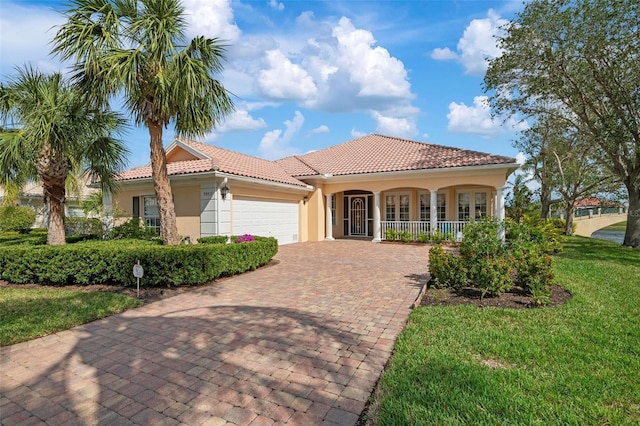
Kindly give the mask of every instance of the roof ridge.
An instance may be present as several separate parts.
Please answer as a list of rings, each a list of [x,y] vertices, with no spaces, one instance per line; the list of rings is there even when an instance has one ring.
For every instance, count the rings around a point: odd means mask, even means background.
[[[315,172],[319,175],[321,174],[321,172],[302,159],[299,155],[293,155],[292,157],[296,158],[298,160]]]
[[[190,140],[190,142],[212,148],[220,150],[234,154],[259,160],[267,162],[274,164],[277,164],[277,162],[272,160],[270,160],[256,156],[225,148],[216,145],[212,145],[207,143]]]

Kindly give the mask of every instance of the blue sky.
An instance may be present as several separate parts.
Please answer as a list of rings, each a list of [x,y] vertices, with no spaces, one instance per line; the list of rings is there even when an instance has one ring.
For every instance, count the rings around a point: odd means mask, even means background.
[[[521,1],[290,1],[183,0],[190,26],[188,36],[202,35],[224,39],[228,45],[228,61],[219,79],[235,96],[236,112],[203,140],[209,143],[259,157],[273,159],[320,149],[372,132],[427,142],[512,156],[519,154],[510,143],[524,125],[506,117],[492,119],[483,98],[482,83],[487,58],[500,55],[494,39],[501,26],[523,7]],[[55,25],[63,24],[64,1],[3,1],[0,5],[0,75],[4,83],[14,74],[14,67],[29,63],[44,71],[65,70],[66,65],[48,55]],[[149,159],[148,132],[133,125],[125,138],[131,152],[129,166],[145,165]],[[164,141],[167,145],[173,136],[171,127],[165,132]]]

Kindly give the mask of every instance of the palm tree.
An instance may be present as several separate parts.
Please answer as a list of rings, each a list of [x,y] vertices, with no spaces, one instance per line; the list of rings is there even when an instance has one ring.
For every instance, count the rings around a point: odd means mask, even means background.
[[[115,175],[124,165],[124,158],[128,152],[120,141],[110,136],[119,131],[126,122],[120,115],[103,108],[92,107],[78,87],[64,80],[60,73],[46,75],[30,67],[18,70],[18,76],[7,84],[0,84],[0,115],[3,124],[0,129],[0,184],[11,189],[12,193],[19,193],[26,182],[37,180],[42,183],[45,203],[48,209],[48,245],[65,244],[64,219],[64,202],[66,194],[65,184],[70,174],[80,172],[88,173],[93,177],[99,178],[103,190],[115,191]]]
[[[64,14],[69,21],[60,27],[53,41],[53,53],[76,62],[75,77],[90,95],[105,103],[115,94],[123,95],[126,106],[137,124],[147,126],[150,136],[150,153],[153,181],[158,204],[162,238],[165,244],[178,244],[180,239],[177,230],[175,213],[162,139],[163,129],[174,122],[177,134],[189,137],[202,137],[235,108],[224,86],[212,76],[221,71],[225,49],[217,40],[199,36],[187,42],[184,33],[186,25],[183,15],[184,10],[178,0],[71,0],[71,8]]]

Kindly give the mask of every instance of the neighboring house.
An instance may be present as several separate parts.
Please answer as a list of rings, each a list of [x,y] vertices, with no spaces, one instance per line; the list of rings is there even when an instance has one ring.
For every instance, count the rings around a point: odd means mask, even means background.
[[[33,227],[40,228],[47,228],[47,209],[45,209],[44,201],[43,188],[40,183],[32,182],[28,182],[24,187],[16,203],[19,206],[27,206],[33,208],[36,212],[37,216]],[[79,194],[69,195],[65,198],[64,206],[65,210],[65,217],[86,217],[82,205],[83,201],[93,193],[99,190],[86,185],[90,182],[86,179],[83,186],[81,183],[78,188]],[[5,195],[4,188],[0,185],[0,205]]]
[[[408,230],[415,235],[435,229],[457,233],[467,221],[486,216],[504,217],[504,189],[508,176],[519,167],[513,158],[407,140],[374,134],[317,151],[273,161],[257,158],[206,144],[184,139],[175,139],[166,148],[167,165],[172,187],[179,233],[194,240],[202,236],[251,234],[276,237],[280,244],[347,237],[360,237],[379,241],[385,238],[386,229]],[[149,165],[124,171],[119,178],[121,191],[114,198],[118,206],[130,218],[140,217],[147,225],[159,228],[159,218]]]

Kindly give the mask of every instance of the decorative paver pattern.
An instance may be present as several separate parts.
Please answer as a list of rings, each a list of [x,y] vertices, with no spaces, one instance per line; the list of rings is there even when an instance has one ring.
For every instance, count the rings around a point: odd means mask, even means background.
[[[426,278],[428,248],[424,246],[376,244],[367,241],[339,240],[328,242],[304,243],[280,247],[277,265],[234,277],[203,289],[199,289],[33,341],[0,348],[0,424],[7,425],[49,424],[124,425],[132,424],[243,425],[354,425],[392,351],[394,341],[406,322],[412,304]]]

